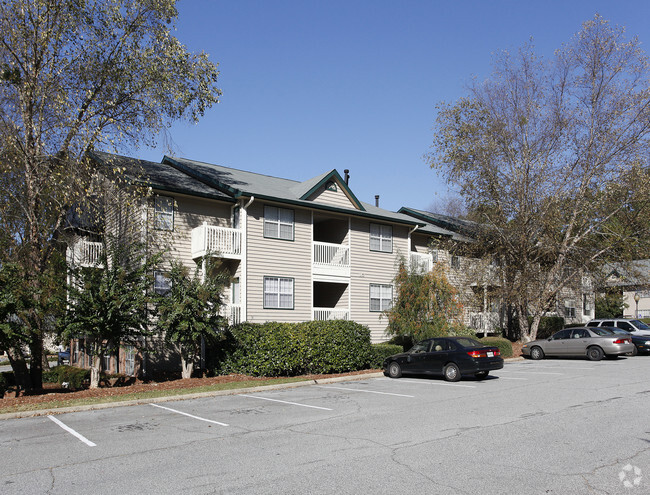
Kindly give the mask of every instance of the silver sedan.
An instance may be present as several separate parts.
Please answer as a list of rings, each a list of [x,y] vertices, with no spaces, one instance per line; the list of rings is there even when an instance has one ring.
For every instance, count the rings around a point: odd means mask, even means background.
[[[635,351],[631,337],[613,334],[602,329],[593,327],[591,328],[577,327],[560,330],[547,339],[543,340],[536,340],[523,345],[522,354],[536,360],[542,359],[546,356],[586,356],[591,360],[596,361],[600,360],[605,356],[613,358]]]

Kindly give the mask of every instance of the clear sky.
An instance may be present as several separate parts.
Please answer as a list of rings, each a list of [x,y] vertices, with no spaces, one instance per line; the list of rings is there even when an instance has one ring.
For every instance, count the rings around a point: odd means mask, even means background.
[[[206,51],[221,70],[218,85],[223,91],[221,102],[208,111],[198,125],[178,124],[171,129],[173,155],[300,181],[334,169],[350,169],[350,186],[358,199],[374,204],[374,195],[380,195],[380,206],[395,211],[401,206],[437,210],[448,194],[446,185],[422,159],[431,144],[437,102],[453,102],[466,93],[466,84],[474,76],[482,80],[490,75],[492,55],[501,50],[518,48],[532,37],[539,53],[548,58],[597,12],[614,24],[625,26],[629,36],[637,35],[650,53],[650,0],[458,0],[180,0],[177,36],[192,51]],[[133,149],[130,155],[158,162],[169,148],[161,139],[158,148]]]

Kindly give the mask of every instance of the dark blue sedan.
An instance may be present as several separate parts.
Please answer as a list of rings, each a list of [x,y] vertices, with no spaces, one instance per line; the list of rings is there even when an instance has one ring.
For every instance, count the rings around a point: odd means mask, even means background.
[[[461,377],[470,375],[480,379],[485,378],[490,371],[502,369],[504,364],[498,347],[487,346],[474,339],[467,337],[442,337],[428,339],[416,344],[407,352],[389,356],[383,363],[384,374],[393,378],[398,378],[404,374],[424,374],[441,375],[448,381],[459,381]]]

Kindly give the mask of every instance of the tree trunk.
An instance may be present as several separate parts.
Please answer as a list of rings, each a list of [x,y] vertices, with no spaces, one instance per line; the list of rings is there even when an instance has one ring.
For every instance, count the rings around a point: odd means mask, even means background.
[[[188,359],[181,353],[182,378],[185,379],[191,378],[191,377],[193,370],[193,359]]]
[[[92,364],[90,370],[90,388],[98,388],[99,386],[102,357],[102,355],[98,352],[94,352],[91,360]]]
[[[529,327],[528,320],[527,312],[522,304],[517,304],[517,316],[519,324],[521,339],[524,342],[529,342],[532,340]]]
[[[37,389],[42,388],[42,381],[43,367],[42,363],[43,357],[43,341],[41,333],[34,333],[31,338],[30,347],[31,358],[30,361],[30,369],[29,371],[31,384],[32,388]]]
[[[20,389],[27,390],[31,390],[31,382],[29,370],[23,353],[19,348],[8,348],[7,353],[14,375],[17,387],[16,395]]]

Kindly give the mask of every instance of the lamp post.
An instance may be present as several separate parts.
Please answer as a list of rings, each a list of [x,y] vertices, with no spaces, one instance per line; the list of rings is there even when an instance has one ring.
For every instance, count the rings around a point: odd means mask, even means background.
[[[634,299],[636,306],[635,314],[635,318],[639,319],[638,318],[638,306],[640,298],[640,295],[637,291],[634,295]]]

